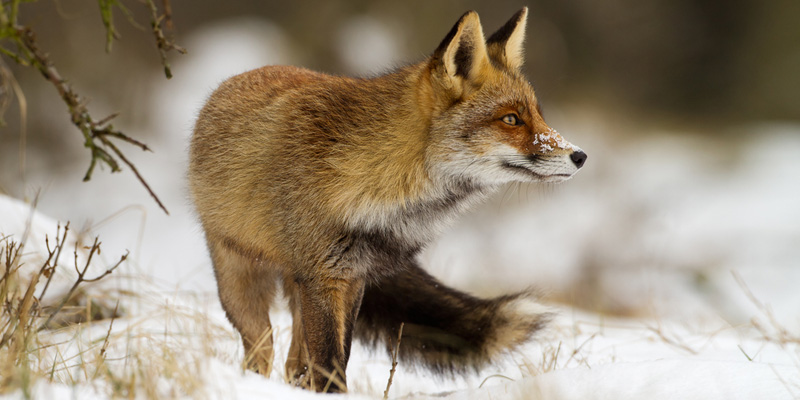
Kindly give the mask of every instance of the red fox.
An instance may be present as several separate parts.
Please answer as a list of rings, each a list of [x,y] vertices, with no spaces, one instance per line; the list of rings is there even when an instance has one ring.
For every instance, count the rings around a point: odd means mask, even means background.
[[[189,175],[190,187],[212,257],[221,303],[234,327],[241,333],[248,366],[268,376],[272,367],[273,351],[269,310],[279,284],[288,298],[293,318],[292,339],[286,364],[287,379],[317,391],[346,392],[345,373],[353,337],[388,348],[404,322],[400,360],[415,361],[439,372],[458,372],[482,367],[503,353],[529,340],[546,322],[549,316],[528,291],[485,300],[447,287],[420,268],[415,256],[455,217],[508,182],[559,182],[571,178],[583,165],[588,156],[545,124],[533,89],[521,72],[527,9],[523,8],[486,40],[476,11],[464,13],[428,59],[371,79],[332,76],[290,66],[267,66],[228,79],[212,94],[199,114],[191,143]]]

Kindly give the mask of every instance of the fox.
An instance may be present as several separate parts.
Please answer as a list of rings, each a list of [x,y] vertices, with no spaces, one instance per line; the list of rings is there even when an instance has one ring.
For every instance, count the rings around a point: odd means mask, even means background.
[[[422,61],[371,78],[336,76],[291,66],[266,66],[227,79],[211,94],[199,113],[191,140],[188,176],[190,190],[211,257],[221,305],[243,343],[246,367],[269,377],[273,364],[274,351],[269,311],[279,290],[287,299],[292,318],[291,341],[285,365],[285,378],[293,384],[321,392],[346,392],[346,370],[353,340],[390,350],[403,324],[399,361],[422,366],[445,375],[480,369],[534,338],[553,316],[530,290],[484,299],[447,286],[424,270],[416,257],[455,219],[509,182],[560,182],[571,178],[584,164],[588,155],[546,124],[533,88],[522,73],[524,40],[528,9],[523,8],[487,39],[475,10],[462,15],[431,55]]]

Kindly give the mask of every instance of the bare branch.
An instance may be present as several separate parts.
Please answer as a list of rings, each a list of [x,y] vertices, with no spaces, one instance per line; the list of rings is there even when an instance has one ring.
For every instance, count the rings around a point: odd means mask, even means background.
[[[112,137],[134,145],[146,151],[151,150],[145,144],[131,138],[119,131],[113,129],[112,125],[107,123],[117,115],[113,114],[99,121],[93,120],[81,99],[64,80],[50,61],[47,55],[40,51],[36,43],[34,34],[28,27],[16,28],[21,47],[26,53],[28,59],[57,90],[63,101],[67,104],[73,124],[84,134],[84,146],[90,149],[91,155],[90,164],[84,177],[84,181],[90,180],[98,160],[110,167],[113,173],[121,170],[116,158],[102,147],[110,148],[116,156],[132,169],[137,178],[163,211],[168,214],[167,210],[163,204],[138,171],[116,146],[109,141],[107,137]]]
[[[174,50],[182,54],[186,54],[186,50],[176,44],[171,40],[167,39],[161,27],[162,22],[166,21],[167,28],[172,29],[171,11],[171,7],[168,0],[163,1],[165,10],[165,14],[159,15],[158,9],[153,0],[146,0],[151,13],[151,20],[152,30],[156,40],[156,44],[160,55],[162,64],[164,67],[165,75],[169,80],[172,76],[170,66],[167,60],[167,51]]]
[[[169,215],[168,211],[157,196],[155,194],[149,185],[141,175],[138,170],[124,155],[117,147],[104,136],[101,136],[100,139],[103,144],[112,149],[117,156],[130,168],[140,182],[150,194],[164,212]]]
[[[60,224],[57,228],[56,239],[56,243],[53,250],[50,250],[48,242],[47,245],[49,256],[48,261],[43,265],[41,273],[44,273],[47,278],[47,280],[39,296],[39,299],[43,299],[55,274],[56,268],[63,248],[66,242],[69,226],[69,222],[67,222],[64,227],[63,235],[59,241],[58,235],[60,230]],[[55,254],[53,261],[49,262],[53,255]]]
[[[89,181],[98,163],[107,165],[113,173],[121,170],[119,160],[130,167],[136,177],[163,211],[168,214],[167,209],[140,173],[118,147],[111,142],[111,138],[131,144],[140,148],[144,151],[151,151],[147,145],[114,129],[110,122],[117,114],[95,121],[87,110],[85,102],[60,75],[50,60],[49,55],[39,49],[35,35],[29,27],[16,24],[21,0],[4,1],[0,9],[0,38],[4,45],[0,46],[0,52],[21,65],[35,68],[55,87],[68,109],[72,123],[77,127],[84,137],[84,146],[89,150],[91,158],[83,181]],[[151,15],[151,27],[167,77],[171,78],[171,71],[167,59],[167,52],[173,50],[183,53],[187,52],[165,35],[162,29],[162,22],[168,29],[172,29],[172,8],[169,0],[162,0],[163,14],[161,14],[153,0],[140,0],[149,7]],[[102,20],[106,30],[106,50],[110,51],[113,40],[119,37],[113,23],[113,11],[115,7],[123,12],[132,24],[138,27],[129,10],[123,6],[119,0],[98,0]],[[4,95],[9,90],[0,90],[0,95]],[[4,108],[0,100],[0,111]],[[0,123],[2,118],[2,112],[0,112]],[[5,43],[13,43],[7,47]],[[0,96],[1,100],[7,96]]]
[[[50,323],[74,294],[81,283],[88,283],[97,281],[112,273],[117,268],[127,259],[129,253],[122,255],[116,264],[97,277],[88,279],[85,276],[91,263],[91,261],[95,253],[99,253],[100,243],[98,238],[96,237],[94,242],[89,251],[86,262],[82,268],[79,268],[77,260],[77,247],[75,251],[75,269],[78,275],[78,276],[72,286],[63,297],[61,301],[53,310],[46,321],[40,325],[37,331],[40,331],[47,328]]]

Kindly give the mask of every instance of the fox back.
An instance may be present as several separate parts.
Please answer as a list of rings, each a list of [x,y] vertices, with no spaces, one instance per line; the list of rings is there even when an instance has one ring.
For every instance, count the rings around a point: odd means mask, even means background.
[[[212,94],[198,116],[191,145],[189,183],[212,256],[221,301],[229,319],[242,335],[248,366],[269,375],[273,354],[268,311],[278,283],[289,298],[293,316],[293,338],[286,366],[286,379],[316,390],[345,391],[345,370],[353,335],[376,344],[390,342],[401,322],[406,324],[401,355],[441,371],[477,367],[529,339],[547,318],[527,292],[483,300],[442,285],[418,266],[415,257],[453,218],[509,181],[556,182],[568,179],[583,165],[587,155],[545,124],[533,89],[521,72],[523,42],[527,9],[522,10],[486,40],[476,12],[464,14],[428,59],[372,79],[332,76],[295,67],[269,66],[230,78]]]

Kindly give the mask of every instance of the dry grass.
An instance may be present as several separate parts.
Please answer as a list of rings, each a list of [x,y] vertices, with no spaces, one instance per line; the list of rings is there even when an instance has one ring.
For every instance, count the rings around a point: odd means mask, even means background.
[[[39,301],[45,295],[54,275],[66,241],[68,226],[64,227],[62,235],[60,226],[55,237],[55,242],[52,249],[48,239],[47,243],[48,255],[41,267],[29,277],[23,277],[20,271],[23,265],[22,259],[27,233],[18,242],[9,236],[4,236],[0,242],[0,259],[2,260],[3,274],[0,278],[0,299],[4,302],[0,316],[0,358],[3,367],[0,391],[4,392],[15,389],[21,389],[27,396],[33,372],[30,366],[38,349],[38,332],[47,325],[42,320],[44,310]],[[60,304],[45,321],[49,321],[66,303],[75,290],[69,292]],[[37,294],[37,285],[42,281],[41,289]]]
[[[216,344],[236,343],[236,337],[229,328],[220,326],[197,309],[164,302],[161,298],[122,297],[129,305],[148,310],[139,316],[77,324],[52,331],[42,332],[40,339],[41,347],[35,362],[36,378],[69,385],[79,384],[91,387],[101,395],[111,398],[141,398],[146,399],[207,398],[206,368],[210,359],[227,357]]]
[[[67,250],[69,224],[58,227],[53,240],[47,237],[44,261],[34,269],[29,263],[37,257],[25,253],[26,233],[18,241],[14,237],[0,235],[0,299],[3,303],[0,312],[0,394],[19,393],[25,398],[34,397],[36,383],[50,382],[68,385],[85,384],[96,392],[115,398],[168,399],[182,395],[198,399],[205,384],[200,379],[203,364],[199,358],[217,355],[211,344],[218,341],[229,342],[233,337],[229,330],[214,323],[194,308],[163,304],[131,291],[107,290],[88,285],[104,279],[125,262],[127,255],[98,276],[89,276],[90,267],[100,250],[100,242],[96,238],[90,246],[75,245],[74,249]],[[63,273],[63,268],[74,268],[77,277],[67,291],[54,299],[47,293],[55,276]],[[149,308],[142,318],[119,320],[121,304],[133,308]],[[203,352],[186,352],[187,343]],[[64,257],[71,250],[74,257]],[[63,259],[73,258],[71,265]]]

